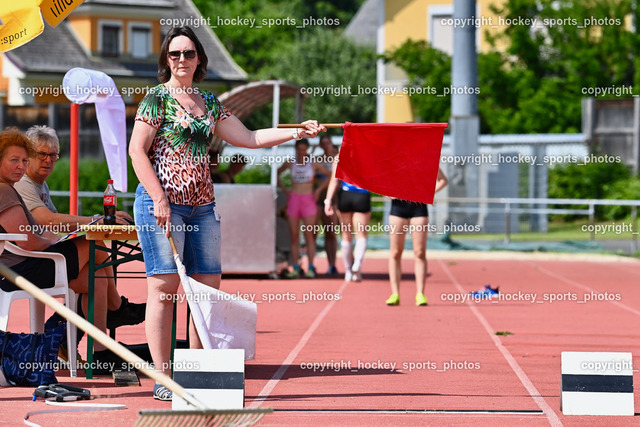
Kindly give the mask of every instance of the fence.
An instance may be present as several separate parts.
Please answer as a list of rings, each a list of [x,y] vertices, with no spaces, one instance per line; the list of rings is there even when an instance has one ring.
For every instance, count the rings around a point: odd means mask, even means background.
[[[444,197],[437,199],[434,208],[436,216],[435,221],[442,224],[449,219],[441,217],[455,213],[476,214],[480,216],[490,213],[502,213],[504,220],[505,243],[511,243],[512,225],[511,216],[515,214],[541,214],[545,216],[555,214],[583,215],[588,216],[589,222],[588,230],[590,234],[590,240],[595,240],[596,231],[595,216],[595,206],[631,206],[631,222],[630,233],[632,241],[632,251],[638,250],[638,238],[637,213],[640,200],[583,199],[535,198],[474,198]],[[550,208],[546,205],[587,205],[587,209],[565,208]],[[501,207],[493,207],[489,205],[501,205]],[[444,203],[447,207],[441,207]]]
[[[447,222],[451,214],[460,213],[470,215],[485,216],[490,213],[502,214],[504,222],[505,243],[510,243],[511,239],[513,223],[511,219],[512,215],[524,214],[561,215],[584,215],[588,217],[589,223],[590,240],[595,240],[596,233],[595,214],[595,206],[629,206],[631,210],[631,221],[630,234],[632,241],[632,251],[638,250],[638,235],[637,216],[640,200],[581,199],[529,198],[472,198],[450,197],[437,197],[432,210],[432,222],[441,226]],[[387,218],[390,208],[390,198],[377,196],[372,198],[373,211],[383,212],[384,222],[387,222]],[[124,209],[131,212],[135,193],[121,193],[117,196],[122,200]],[[98,198],[103,197],[103,192],[79,192],[79,198]],[[546,205],[587,205],[586,209],[566,208],[551,208]],[[51,191],[51,196],[69,197],[68,192],[60,191]],[[78,211],[82,214],[81,205]],[[490,205],[500,205],[494,208]],[[384,206],[379,206],[382,201]]]

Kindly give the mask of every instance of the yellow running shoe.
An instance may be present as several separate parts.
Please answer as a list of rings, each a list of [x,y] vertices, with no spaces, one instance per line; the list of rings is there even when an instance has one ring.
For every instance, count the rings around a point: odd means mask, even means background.
[[[418,293],[416,296],[416,305],[419,306],[427,306],[428,304],[427,300],[423,293]]]
[[[315,278],[316,276],[316,271],[313,265],[309,265],[307,272],[303,275],[307,278]]]
[[[299,266],[294,266],[292,270],[287,271],[285,274],[285,278],[288,279],[298,279],[303,274]]]
[[[390,306],[395,306],[399,305],[399,295],[397,294],[393,294],[386,300],[386,304]]]

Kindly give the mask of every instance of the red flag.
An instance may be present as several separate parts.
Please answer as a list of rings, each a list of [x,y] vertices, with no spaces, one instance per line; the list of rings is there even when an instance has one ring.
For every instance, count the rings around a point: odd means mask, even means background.
[[[344,135],[335,177],[349,183],[379,194],[400,199],[431,204],[433,200],[444,132],[448,123],[353,123],[347,122],[343,125]]]

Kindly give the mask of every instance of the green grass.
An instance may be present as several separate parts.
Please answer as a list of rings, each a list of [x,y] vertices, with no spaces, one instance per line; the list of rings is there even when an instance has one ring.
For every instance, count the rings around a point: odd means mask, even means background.
[[[511,233],[510,237],[512,242],[547,241],[564,241],[568,240],[577,241],[588,241],[591,237],[590,231],[583,231],[583,227],[588,230],[589,223],[588,220],[577,220],[572,222],[556,221],[549,222],[548,233],[532,232],[525,232]],[[624,220],[596,222],[596,225],[605,226],[616,226],[620,229],[626,230],[624,232],[616,233],[615,228],[611,228],[603,234],[601,233],[595,235],[595,241],[602,240],[626,240],[634,238],[630,231],[631,219]],[[457,239],[472,240],[504,240],[506,233],[460,233],[451,235]]]
[[[586,220],[576,220],[572,222],[558,221],[550,221],[548,227],[547,233],[525,231],[525,232],[511,233],[510,237],[513,242],[551,241],[555,242],[566,241],[590,241],[591,233],[587,231],[583,231],[583,226],[588,230],[589,222]],[[456,240],[479,240],[502,241],[505,239],[505,233],[477,233],[451,233],[451,237]],[[628,240],[634,238],[630,231],[622,232],[618,234],[612,230],[603,233],[595,234],[595,241],[602,240]],[[611,225],[621,226],[625,224],[626,230],[630,230],[631,219],[624,220],[596,222],[596,225],[604,226]],[[373,229],[379,229],[383,219],[372,216],[371,225]],[[373,232],[372,235],[381,235],[387,233]]]

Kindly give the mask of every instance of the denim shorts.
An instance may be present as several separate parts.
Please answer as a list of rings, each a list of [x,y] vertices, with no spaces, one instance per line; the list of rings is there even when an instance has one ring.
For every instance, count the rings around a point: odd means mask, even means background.
[[[189,276],[196,274],[209,275],[218,275],[222,274],[220,254],[221,243],[220,218],[215,207],[215,203],[199,206],[193,206],[170,204],[171,212],[171,219],[170,230],[179,254]],[[143,187],[139,185],[136,191],[136,196],[134,204],[134,217],[138,236],[143,254],[147,276],[162,274],[178,273],[170,244],[163,227],[158,226],[154,214],[154,206],[153,201]]]

